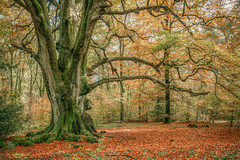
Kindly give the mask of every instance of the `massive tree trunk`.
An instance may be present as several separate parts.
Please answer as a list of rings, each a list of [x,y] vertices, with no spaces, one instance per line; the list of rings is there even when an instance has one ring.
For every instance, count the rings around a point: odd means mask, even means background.
[[[25,8],[30,14],[34,23],[35,30],[38,41],[38,51],[35,57],[36,60],[40,66],[42,73],[48,97],[51,103],[52,109],[52,117],[51,122],[47,129],[41,132],[43,134],[50,134],[51,136],[46,141],[52,141],[59,137],[66,137],[66,135],[79,134],[88,134],[96,131],[90,128],[88,121],[86,123],[87,118],[85,118],[85,110],[87,106],[87,101],[86,97],[88,92],[87,73],[87,54],[94,27],[97,21],[101,16],[101,11],[108,6],[103,0],[84,0],[82,3],[74,0],[61,0],[61,4],[56,8],[60,9],[59,36],[58,42],[55,42],[53,37],[50,20],[48,15],[47,0],[25,0],[24,2],[16,0],[16,2]]]

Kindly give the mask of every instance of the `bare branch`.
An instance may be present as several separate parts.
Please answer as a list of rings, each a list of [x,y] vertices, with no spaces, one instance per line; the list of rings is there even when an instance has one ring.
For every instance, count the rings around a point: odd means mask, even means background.
[[[28,53],[32,54],[35,53],[31,50],[33,49],[27,48],[13,44],[11,44],[12,46],[20,50],[26,51]]]
[[[193,34],[187,26],[181,19],[180,16],[179,16],[174,12],[167,6],[163,5],[158,5],[156,6],[149,6],[141,7],[133,9],[126,10],[122,11],[104,11],[103,14],[110,15],[117,15],[115,14],[122,15],[127,14],[134,13],[138,14],[140,11],[147,10],[156,10],[163,9],[167,12],[169,12],[184,26],[192,36]]]
[[[239,100],[240,100],[240,97],[234,93],[231,89],[229,89],[218,81],[217,76],[216,77],[216,84],[217,84],[223,88],[224,89],[231,93],[231,94]]]
[[[113,65],[110,60],[109,62],[108,62],[111,68],[112,72],[116,74],[118,78],[119,76],[120,78],[120,76],[117,70]],[[108,59],[107,55],[104,48],[103,50],[102,48],[103,52],[105,58],[103,59]],[[123,83],[120,81],[121,88],[124,93],[125,91],[124,90]],[[89,69],[88,74],[92,72],[94,71],[92,70],[90,71]],[[98,54],[96,49],[94,49],[97,54]]]
[[[60,8],[61,7],[59,3],[55,0],[50,0],[50,1],[55,7]]]
[[[193,36],[193,34],[190,30],[188,26],[183,22],[179,16],[168,7],[167,7],[171,14],[183,25],[192,36]]]
[[[184,78],[183,79],[181,75],[178,67],[175,67],[177,71],[179,79],[184,82],[189,78],[193,76],[197,73],[198,73],[199,70],[206,70],[214,72],[213,70],[206,68],[201,67],[197,68],[194,69],[191,74],[188,75]]]

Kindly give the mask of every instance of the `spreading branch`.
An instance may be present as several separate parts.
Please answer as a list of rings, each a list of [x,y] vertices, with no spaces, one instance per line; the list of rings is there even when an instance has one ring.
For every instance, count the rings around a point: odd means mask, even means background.
[[[106,63],[108,63],[114,61],[132,61],[136,63],[138,63],[136,62],[142,63],[146,65],[150,66],[156,70],[157,72],[161,72],[159,71],[159,67],[163,61],[160,62],[160,64],[155,64],[139,58],[133,57],[116,57],[112,58],[103,58],[102,61],[100,61],[95,64],[88,69],[89,72],[91,72],[98,67]]]
[[[122,15],[127,14],[134,13],[138,14],[140,11],[147,10],[162,9],[160,8],[167,10],[166,6],[160,5],[158,6],[150,6],[140,7],[133,9],[126,10],[120,11],[104,11],[103,14],[110,15]]]
[[[167,85],[163,82],[150,76],[144,75],[139,75],[135,76],[130,76],[116,77],[104,79],[98,81],[94,83],[90,84],[89,85],[88,91],[89,93],[98,86],[104,84],[104,83],[115,82],[130,80],[142,79],[146,79],[158,84],[165,88],[169,87],[169,89],[174,90],[179,92],[183,92],[187,93],[191,96],[193,97],[194,96],[206,95],[210,92],[195,92],[189,89],[182,88],[174,85],[170,85],[170,86]]]

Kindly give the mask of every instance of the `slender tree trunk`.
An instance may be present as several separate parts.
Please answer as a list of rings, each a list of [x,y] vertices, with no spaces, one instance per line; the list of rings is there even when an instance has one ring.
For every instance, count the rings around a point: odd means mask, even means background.
[[[161,118],[162,113],[164,112],[162,107],[160,103],[161,103],[161,97],[159,96],[158,95],[155,107],[155,118],[154,121],[156,122],[160,122],[164,120]]]
[[[124,109],[123,98],[124,100],[123,95],[124,95],[123,82],[120,82],[120,121],[122,122],[124,119]],[[119,40],[120,46],[120,57],[123,57],[124,53],[124,40],[119,39],[121,40]],[[120,63],[120,75],[118,76],[122,77],[123,75],[123,65],[121,60]]]
[[[14,82],[13,77],[13,63],[14,65],[13,58],[13,53],[14,52],[10,51],[11,52],[10,55],[10,69],[9,67],[10,71],[10,91],[12,96],[13,92],[13,87],[14,83],[13,80]]]
[[[124,119],[124,111],[123,98],[123,92],[121,88],[120,93],[120,121],[122,122]]]
[[[195,122],[198,122],[199,118],[199,115],[200,111],[199,107],[197,107],[196,114]]]
[[[166,118],[165,116],[164,123],[167,124],[171,122],[170,119],[170,109],[171,105],[170,94],[170,71],[168,63],[169,65],[169,52],[166,48],[164,53],[166,58],[166,63],[164,67],[165,67],[165,82],[166,86],[165,93],[165,110],[166,108],[165,112],[167,116],[168,115]]]
[[[29,88],[28,97],[29,97],[28,102],[28,110],[27,117],[29,127],[31,123],[32,113],[32,108],[34,101],[35,97],[34,99],[34,93],[33,91],[35,82],[36,82],[38,72],[37,71],[37,66],[32,59],[28,59],[28,64],[30,72]]]
[[[169,63],[170,59],[170,48],[165,48],[164,51],[164,55],[166,59],[164,66],[165,72],[165,82],[166,86],[165,93],[166,112],[165,112],[168,116],[164,118],[164,123],[167,124],[171,123],[170,114],[171,110],[169,109],[171,109],[170,90],[170,67]],[[164,28],[166,31],[171,32],[172,24],[171,18],[170,14],[167,14],[165,21],[167,28]]]

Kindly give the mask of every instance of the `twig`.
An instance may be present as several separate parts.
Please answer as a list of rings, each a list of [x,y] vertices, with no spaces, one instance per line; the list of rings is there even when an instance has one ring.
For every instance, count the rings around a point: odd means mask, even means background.
[[[134,159],[137,159],[129,155],[112,155],[114,154],[108,155],[109,154],[105,155],[110,157],[117,156],[122,156]]]

